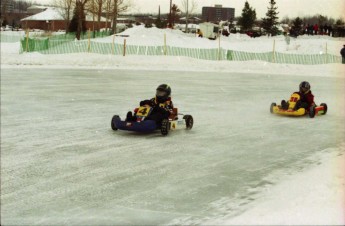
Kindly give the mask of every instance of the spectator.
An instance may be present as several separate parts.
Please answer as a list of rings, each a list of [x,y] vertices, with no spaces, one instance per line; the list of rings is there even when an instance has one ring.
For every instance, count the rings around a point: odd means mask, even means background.
[[[308,35],[313,35],[313,25],[309,25],[308,28]]]
[[[317,35],[318,34],[318,30],[319,30],[318,24],[316,24],[313,26],[314,34]]]
[[[343,45],[343,47],[340,52],[340,53],[342,57],[342,64],[345,64],[345,45]]]
[[[333,36],[333,29],[332,25],[329,25],[328,28],[328,36],[334,37]]]

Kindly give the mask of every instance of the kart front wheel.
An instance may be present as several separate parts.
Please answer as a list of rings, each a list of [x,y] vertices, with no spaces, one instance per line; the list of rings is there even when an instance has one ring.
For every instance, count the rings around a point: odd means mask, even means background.
[[[321,103],[320,106],[323,106],[323,111],[322,115],[325,115],[326,114],[328,109],[327,104],[323,103]]]
[[[276,103],[272,103],[270,107],[270,112],[273,113],[273,109],[276,105]]]
[[[117,120],[121,120],[119,116],[118,115],[114,115],[111,121],[111,128],[115,131],[119,129],[117,128],[115,123]]]
[[[169,131],[169,120],[167,119],[163,119],[162,123],[161,124],[161,134],[165,136],[168,135]]]
[[[190,129],[188,130],[192,129],[194,121],[192,116],[190,115],[186,115],[182,118],[185,120],[186,125],[186,129]]]

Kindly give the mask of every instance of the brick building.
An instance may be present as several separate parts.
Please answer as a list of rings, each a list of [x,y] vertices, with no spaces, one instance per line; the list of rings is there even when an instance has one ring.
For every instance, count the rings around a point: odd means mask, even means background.
[[[202,10],[202,20],[206,22],[210,22],[217,23],[221,21],[229,21],[234,19],[235,15],[235,9],[233,8],[223,8],[222,5],[215,5],[215,7],[203,7]]]

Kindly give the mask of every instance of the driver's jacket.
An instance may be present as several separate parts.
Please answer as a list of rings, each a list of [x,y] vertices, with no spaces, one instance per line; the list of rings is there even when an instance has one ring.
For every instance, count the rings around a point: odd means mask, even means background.
[[[314,96],[311,91],[306,92],[308,93],[294,92],[298,94],[299,94],[301,99],[300,99],[302,103],[306,103],[308,106],[308,110],[311,106],[315,105],[314,100]]]
[[[148,105],[154,108],[155,109],[164,109],[165,111],[172,112],[173,108],[173,102],[171,101],[171,97],[167,98],[169,99],[163,103],[158,103],[155,97],[149,100],[144,100],[140,102],[140,106],[147,105]]]

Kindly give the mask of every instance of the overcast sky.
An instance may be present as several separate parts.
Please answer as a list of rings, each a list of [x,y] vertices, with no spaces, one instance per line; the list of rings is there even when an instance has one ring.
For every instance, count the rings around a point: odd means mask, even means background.
[[[341,18],[345,19],[345,0],[276,0],[276,6],[278,7],[279,17],[281,19],[287,16],[291,18],[297,17],[312,16],[318,14],[334,18],[335,19]],[[131,12],[148,13],[157,13],[159,4],[161,7],[161,13],[167,13],[169,9],[170,0],[128,0],[132,2],[132,7]],[[197,12],[200,13],[203,6],[213,6],[216,4],[220,4],[224,7],[228,7],[235,8],[235,16],[240,16],[246,0],[195,0],[198,4]],[[248,0],[248,4],[256,10],[257,18],[265,17],[265,14],[269,5],[269,0]],[[55,0],[35,0],[34,2],[45,4],[53,2]],[[172,2],[182,8],[181,4],[182,0],[173,0]]]

